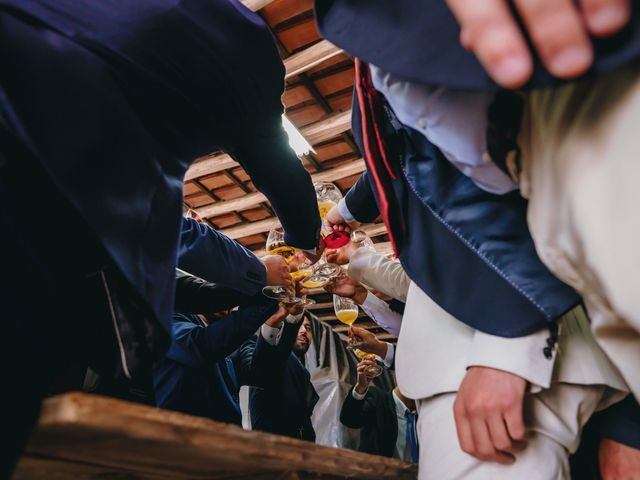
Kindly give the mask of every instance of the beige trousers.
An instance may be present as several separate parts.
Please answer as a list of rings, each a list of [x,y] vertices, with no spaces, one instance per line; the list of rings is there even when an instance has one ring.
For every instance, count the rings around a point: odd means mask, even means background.
[[[566,384],[556,384],[550,389],[534,394],[527,394],[524,405],[525,421],[528,427],[528,438],[526,447],[516,455],[516,463],[508,465],[480,461],[462,451],[459,446],[456,430],[453,409],[456,393],[447,393],[418,401],[418,432],[420,447],[420,480],[564,480],[570,479],[568,455],[577,449],[582,428],[602,400],[607,388],[600,386],[578,386]]]
[[[521,134],[522,159],[521,188],[523,195],[529,198],[528,221],[540,258],[561,279],[576,289],[582,295],[591,319],[595,338],[621,372],[637,398],[640,398],[640,66],[633,66],[593,79],[572,83],[562,87],[534,91],[528,96]]]

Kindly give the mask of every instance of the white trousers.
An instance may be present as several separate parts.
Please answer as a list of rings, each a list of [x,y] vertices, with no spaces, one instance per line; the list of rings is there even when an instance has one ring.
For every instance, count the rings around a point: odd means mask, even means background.
[[[447,393],[418,401],[418,433],[420,445],[420,480],[562,480],[570,478],[568,456],[577,449],[582,428],[591,415],[601,402],[606,389],[601,386],[577,386],[566,384],[555,384],[551,389],[535,394],[527,394],[524,407],[528,436],[527,447],[516,455],[516,462],[511,465],[483,462],[462,451],[458,442],[453,411],[456,393]]]
[[[582,295],[590,317],[595,338],[623,375],[636,397],[640,399],[640,66],[632,66],[594,79],[575,82],[561,87],[533,91],[528,97],[520,140],[523,156],[521,191],[529,200],[528,221],[540,258],[558,277],[576,289]]]

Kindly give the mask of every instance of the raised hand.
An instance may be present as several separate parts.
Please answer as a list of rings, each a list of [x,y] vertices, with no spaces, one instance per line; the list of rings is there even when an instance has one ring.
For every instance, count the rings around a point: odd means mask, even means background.
[[[293,288],[294,284],[291,276],[289,267],[286,261],[280,255],[267,255],[261,259],[266,269],[266,285],[281,286],[288,288]]]
[[[323,288],[328,292],[343,297],[350,298],[359,305],[363,303],[367,295],[367,290],[360,284],[349,276],[343,271],[340,275],[336,277]]]
[[[358,349],[368,353],[374,354],[383,359],[386,358],[388,346],[385,342],[380,341],[373,333],[363,328],[352,326],[349,330],[349,336],[357,346]]]
[[[358,363],[357,370],[357,382],[355,388],[356,392],[361,395],[366,392],[372,379],[366,373],[368,368],[376,366],[375,360],[365,358]]]
[[[358,245],[351,241],[341,248],[337,249],[327,249],[325,253],[326,258],[328,262],[333,263],[340,265],[348,264],[353,254],[359,247]]]
[[[586,72],[592,64],[594,56],[589,34],[601,37],[608,36],[620,30],[630,20],[630,0],[513,0],[514,4],[543,64],[552,75],[564,79],[574,78]],[[492,78],[505,88],[519,88],[530,78],[533,71],[533,58],[525,40],[510,10],[508,0],[447,0],[448,5],[461,25],[461,44],[474,53]]]

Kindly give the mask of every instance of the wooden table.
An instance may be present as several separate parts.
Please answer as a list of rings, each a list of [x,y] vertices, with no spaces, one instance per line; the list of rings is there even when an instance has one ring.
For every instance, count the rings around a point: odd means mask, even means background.
[[[290,438],[253,431],[246,431],[236,426],[98,396],[79,393],[71,393],[45,400],[39,423],[15,472],[14,479],[80,480],[87,479],[167,479],[171,478],[194,479],[338,479],[346,478],[369,479],[412,479],[417,477],[417,466],[392,459],[364,454],[350,450],[329,448]]]

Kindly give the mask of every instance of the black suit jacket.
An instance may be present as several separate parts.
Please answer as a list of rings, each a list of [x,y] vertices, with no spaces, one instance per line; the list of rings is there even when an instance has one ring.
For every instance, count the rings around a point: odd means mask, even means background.
[[[257,305],[272,303],[260,292],[255,295],[247,295],[230,288],[209,282],[180,270],[176,270],[175,310],[182,313],[192,313],[209,314],[229,309],[236,306]]]
[[[311,382],[310,373],[291,350],[299,328],[299,324],[286,324],[279,344],[275,347],[263,342],[260,355],[269,366],[268,372],[263,369],[261,374],[267,376],[262,382],[262,388],[252,388],[250,394],[250,410],[253,429],[269,432],[310,441],[315,441],[315,433],[311,420],[313,410],[319,398]]]
[[[228,423],[241,424],[241,414],[238,398],[240,385],[261,385],[265,378],[264,371],[277,367],[269,364],[270,357],[261,358],[261,345],[266,343],[262,337],[256,339],[253,333],[277,309],[275,305],[258,307],[254,306],[242,309],[207,326],[203,325],[196,315],[174,314],[172,325],[172,344],[165,357],[154,368],[154,382],[157,406]]]
[[[389,457],[393,457],[398,433],[398,428],[395,404],[391,391],[386,392],[376,386],[370,385],[364,400],[356,400],[352,395],[353,388],[350,390],[343,403],[340,416],[341,423],[350,428],[361,429],[359,451],[367,453]]]
[[[301,248],[316,247],[321,223],[311,179],[291,148],[281,122],[285,71],[273,37],[265,21],[236,0],[139,0],[131,3],[118,0],[0,0],[0,103],[10,134],[41,164],[59,190],[96,235],[123,276],[138,293],[149,310],[168,330],[173,309],[174,275],[179,239],[183,176],[194,159],[218,150],[226,151],[244,167],[257,189],[268,197],[284,227],[288,243]]]

